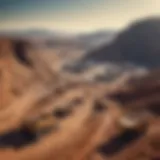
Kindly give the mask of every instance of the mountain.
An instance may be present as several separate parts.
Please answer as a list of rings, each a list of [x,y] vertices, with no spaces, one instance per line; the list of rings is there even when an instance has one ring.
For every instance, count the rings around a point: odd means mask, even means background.
[[[13,38],[30,39],[40,39],[47,40],[45,39],[49,40],[47,39],[62,40],[60,39],[65,40],[63,39],[67,40],[74,37],[76,35],[69,33],[63,32],[55,30],[41,29],[25,29],[27,30],[23,29],[25,30],[8,30],[0,31],[0,37],[6,37]]]
[[[79,41],[79,43],[82,43],[80,44],[89,50],[94,49],[103,45],[106,43],[110,43],[116,36],[117,35],[116,31],[112,30],[104,30],[102,31],[97,31],[90,33],[86,34],[82,34],[78,36],[77,41]]]
[[[84,63],[90,61],[94,63],[106,63],[108,62],[113,63],[117,63],[121,64],[126,62],[129,63],[133,64],[137,66],[141,66],[149,68],[154,68],[159,66],[160,64],[160,17],[153,17],[155,18],[151,18],[140,20],[139,20],[131,24],[128,28],[121,32],[113,42],[109,46],[108,43],[107,43],[101,47],[90,52],[82,59],[80,63]]]
[[[134,22],[127,28],[114,37],[110,42],[107,41],[97,47],[91,47],[91,50],[85,54],[82,59],[66,67],[66,70],[74,73],[83,74],[87,72],[87,77],[89,74],[89,79],[96,80],[101,80],[105,81],[112,80],[119,77],[124,74],[133,73],[133,72],[137,74],[146,72],[149,69],[157,68],[160,64],[160,17],[151,18],[140,20]],[[103,69],[103,73],[99,71]],[[90,43],[93,39],[95,38],[91,38]],[[100,68],[97,72],[97,68]]]
[[[77,46],[84,49],[88,51],[88,50],[96,48],[102,45],[106,42],[108,42],[112,40],[115,35],[115,31],[97,31],[89,33],[79,33],[81,34],[75,33],[75,34],[67,32],[58,31],[54,30],[40,29],[29,29],[27,30],[14,30],[4,31],[0,31],[0,37],[4,36],[6,37],[13,38],[30,39],[28,40],[33,39],[43,43],[48,47],[54,47],[58,45],[73,46]]]

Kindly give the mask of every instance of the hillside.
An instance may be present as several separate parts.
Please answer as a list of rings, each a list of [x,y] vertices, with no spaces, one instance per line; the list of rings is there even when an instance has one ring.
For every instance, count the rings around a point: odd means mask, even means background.
[[[113,43],[109,45],[107,44],[102,47],[100,47],[90,52],[82,59],[80,63],[84,63],[88,61],[91,61],[97,63],[105,63],[109,62],[121,64],[124,63],[130,63],[137,66],[141,66],[149,68],[155,68],[159,66],[160,58],[160,48],[159,44],[160,38],[160,17],[155,17],[157,18],[151,18],[147,19],[139,20],[133,23],[126,29],[119,34]]]
[[[137,160],[160,159],[160,149],[159,124],[160,126],[159,112],[160,100],[159,102],[160,90],[160,83],[159,70],[151,72],[142,76],[141,78],[131,77],[120,79],[111,83],[97,83],[75,81],[74,79],[69,79],[62,72],[51,69],[51,63],[46,63],[46,58],[41,55],[27,45],[19,45],[21,53],[17,50],[13,41],[1,39],[0,44],[0,69],[2,72],[0,79],[0,85],[7,86],[4,88],[0,88],[1,94],[5,103],[0,103],[0,159],[25,160],[105,160]],[[20,88],[18,84],[22,84]]]

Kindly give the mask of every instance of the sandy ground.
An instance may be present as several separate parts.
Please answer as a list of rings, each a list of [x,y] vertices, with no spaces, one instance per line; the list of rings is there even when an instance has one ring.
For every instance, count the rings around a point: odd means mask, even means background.
[[[10,41],[1,40],[0,43],[1,48],[0,53],[1,57],[0,58],[0,82],[1,88],[0,92],[1,96],[0,117],[0,134],[3,135],[15,129],[20,128],[25,124],[33,133],[42,132],[45,126],[54,127],[56,128],[44,136],[38,138],[38,140],[31,145],[27,145],[22,148],[16,149],[12,148],[0,149],[0,159],[10,160],[95,160],[145,160],[160,159],[160,148],[151,145],[153,141],[157,141],[157,146],[160,145],[159,129],[160,121],[159,117],[151,115],[149,115],[149,118],[142,123],[147,123],[147,129],[141,138],[139,138],[130,143],[123,149],[121,149],[110,156],[106,154],[99,152],[98,148],[102,145],[106,144],[114,137],[120,135],[128,126],[126,125],[131,123],[120,123],[120,119],[126,114],[128,115],[135,110],[133,106],[141,106],[148,107],[148,104],[153,105],[156,103],[160,104],[154,96],[146,97],[146,92],[150,93],[152,90],[152,95],[160,96],[159,91],[152,89],[159,87],[159,83],[156,81],[157,86],[153,86],[144,92],[141,92],[147,85],[140,89],[135,86],[135,90],[125,85],[126,80],[125,77],[111,84],[105,84],[89,83],[71,81],[62,74],[49,65],[49,59],[44,60],[45,56],[41,57],[37,56],[33,51],[28,57],[32,62],[32,67],[28,67],[22,63],[19,63],[13,55],[14,50],[12,49]],[[128,98],[126,95],[133,93],[132,99],[124,103],[121,102],[121,97],[126,91],[125,100]],[[60,109],[68,115],[60,118],[52,114]],[[141,118],[135,125],[136,130],[141,130]],[[116,93],[120,93],[118,97],[116,100]],[[138,100],[133,98],[138,95]],[[125,109],[130,107],[132,110]],[[41,118],[45,115],[45,119]],[[135,122],[133,117],[132,122]]]

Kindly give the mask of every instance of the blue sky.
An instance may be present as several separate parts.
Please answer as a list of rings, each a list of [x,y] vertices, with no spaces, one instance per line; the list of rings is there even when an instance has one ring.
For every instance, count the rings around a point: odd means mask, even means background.
[[[76,32],[97,30],[100,29],[110,29],[114,28],[116,29],[120,29],[124,27],[129,23],[134,20],[138,18],[150,16],[155,15],[160,15],[160,0],[0,0],[0,30],[13,29],[41,28],[48,29],[56,29]]]

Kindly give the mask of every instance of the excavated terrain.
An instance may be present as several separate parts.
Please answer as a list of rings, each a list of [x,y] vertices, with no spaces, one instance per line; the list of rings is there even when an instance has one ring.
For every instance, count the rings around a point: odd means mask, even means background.
[[[115,82],[111,83],[95,83],[82,82],[66,77],[61,73],[53,70],[49,64],[26,42],[17,42],[6,39],[0,39],[0,159],[10,160],[103,160],[160,160],[160,120],[159,116],[160,112],[160,71],[158,70],[149,72],[149,73],[138,78],[122,78]]]

